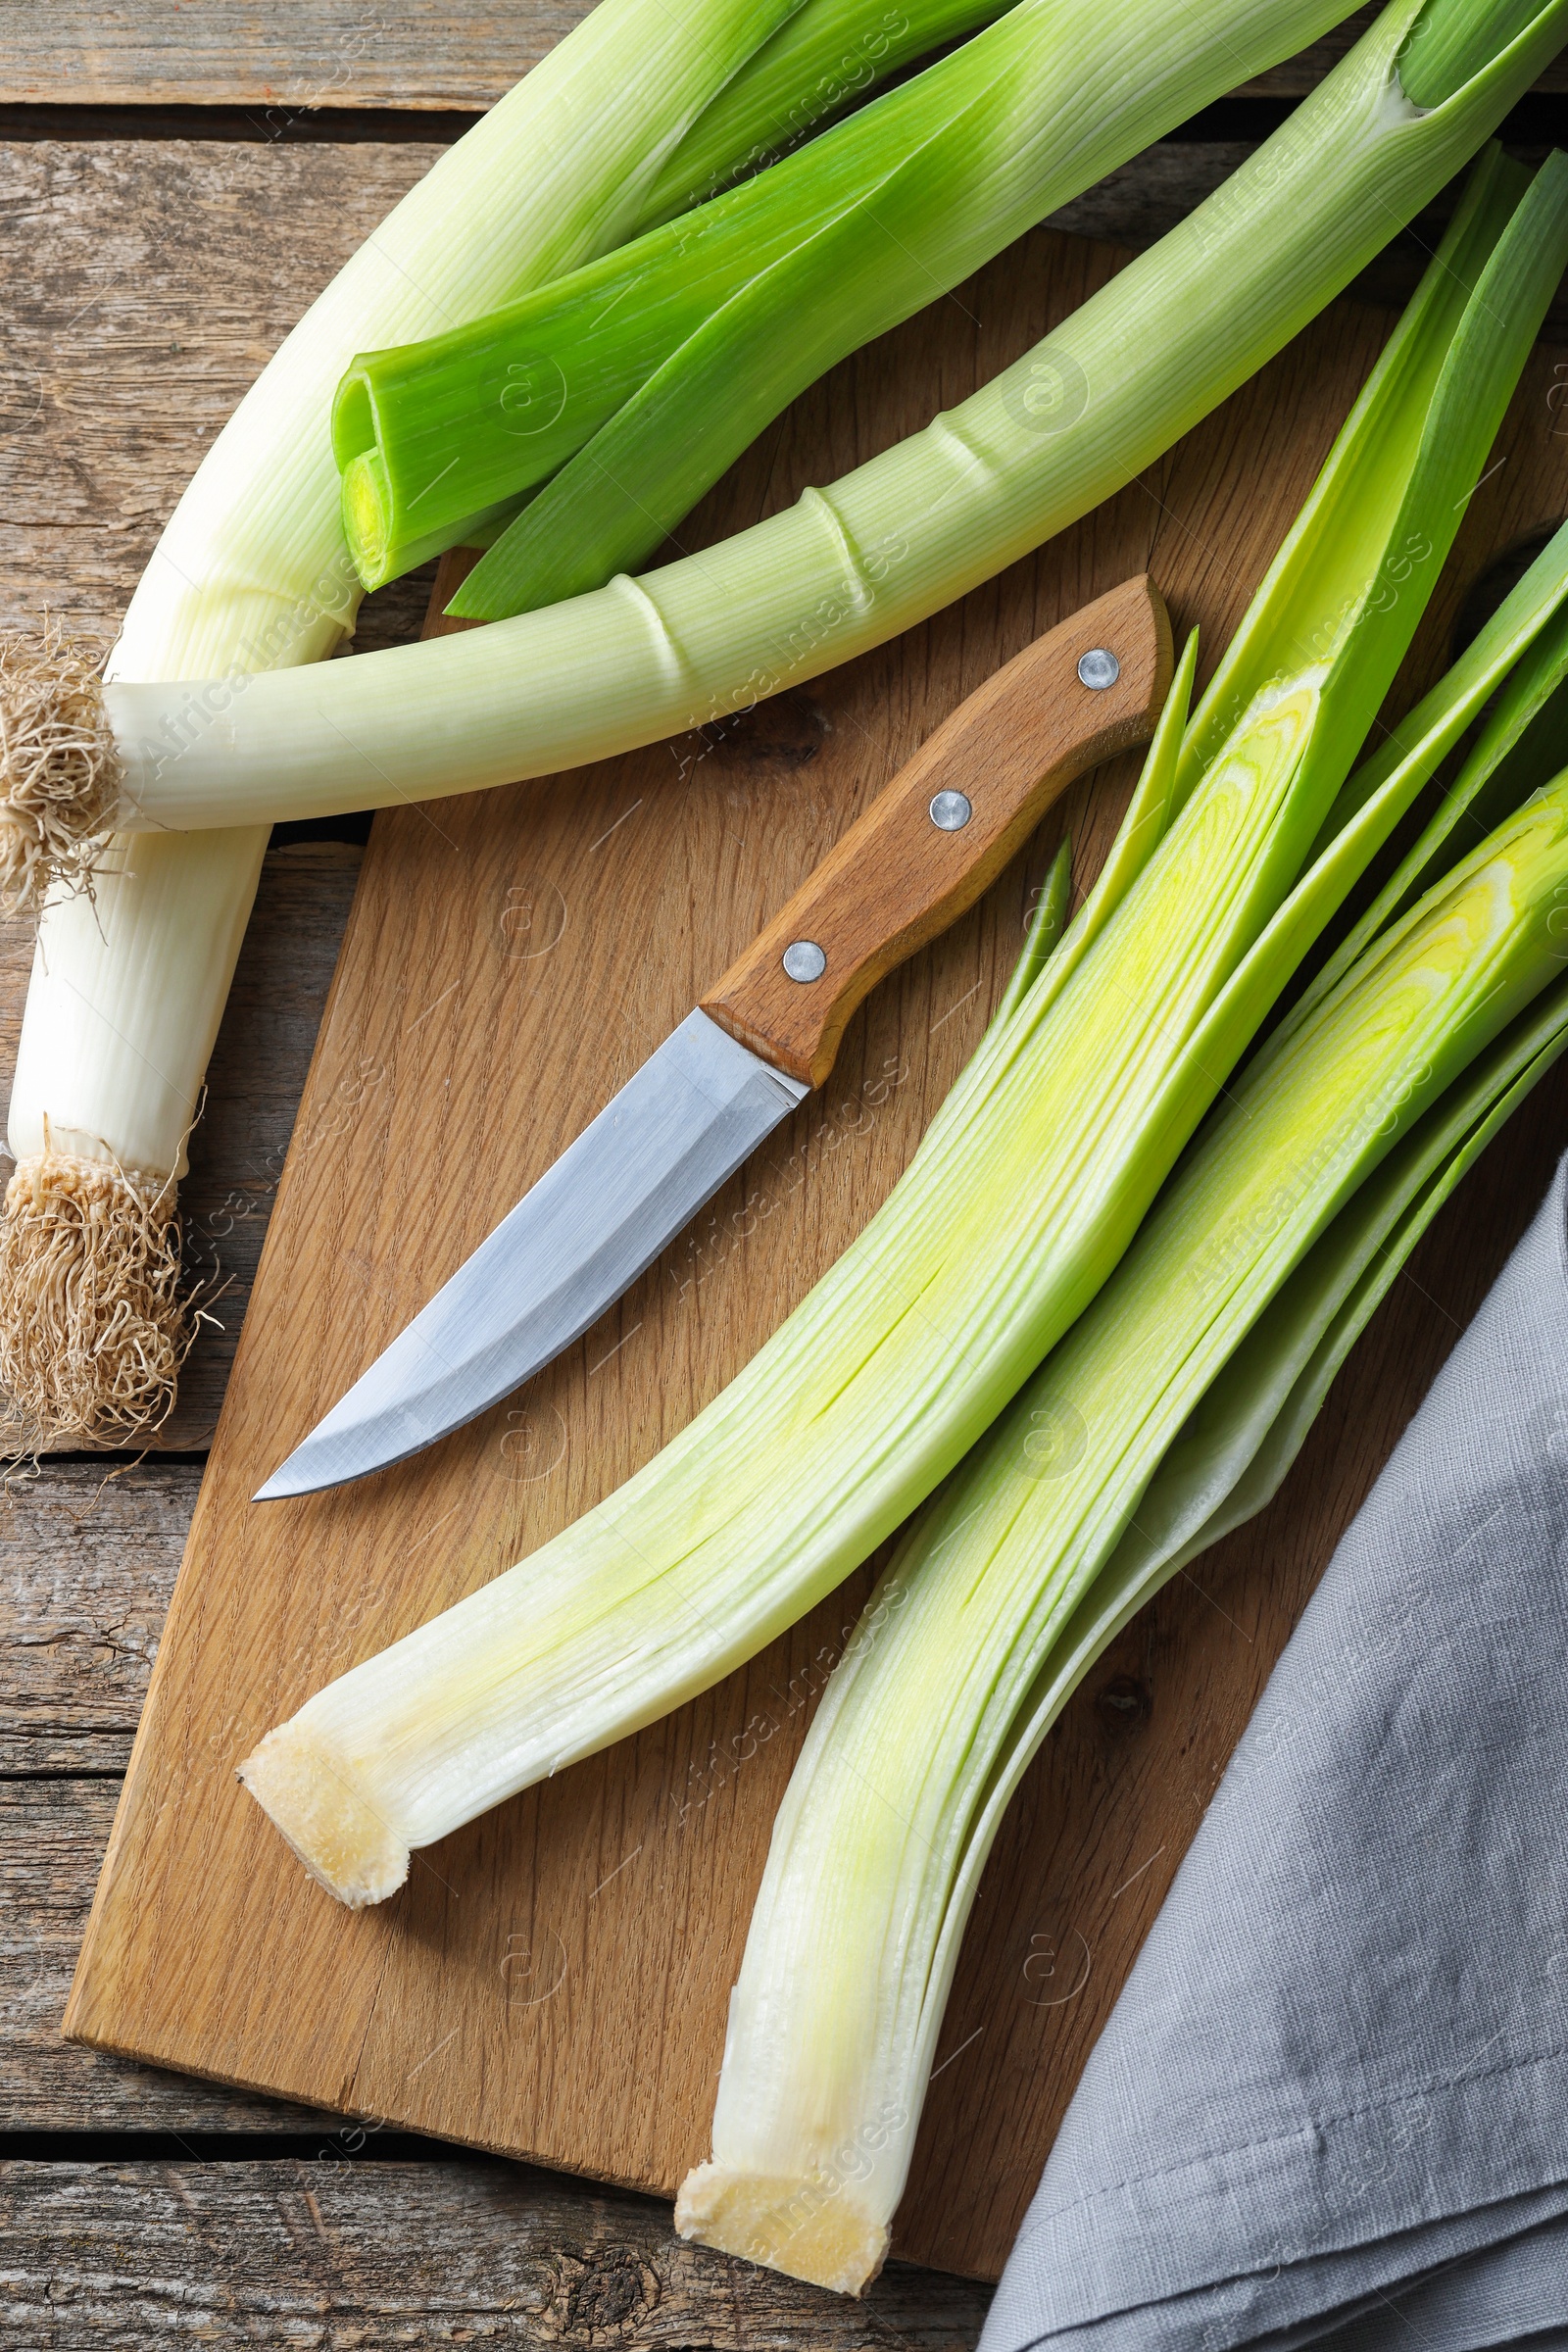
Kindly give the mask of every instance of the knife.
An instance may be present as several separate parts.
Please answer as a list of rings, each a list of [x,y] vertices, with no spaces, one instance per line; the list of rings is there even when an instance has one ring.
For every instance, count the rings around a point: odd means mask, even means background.
[[[342,1484],[404,1459],[484,1412],[581,1337],[655,1259],[765,1137],[828,1077],[847,1022],[873,985],[974,905],[1068,783],[1112,754],[1149,738],[1173,669],[1168,616],[1153,582],[1140,575],[1039,638],[945,719],[736,962],[257,1493],[256,1500],[297,1496]]]

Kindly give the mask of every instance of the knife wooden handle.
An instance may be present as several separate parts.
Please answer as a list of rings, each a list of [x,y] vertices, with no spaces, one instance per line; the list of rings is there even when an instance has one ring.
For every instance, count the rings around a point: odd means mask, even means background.
[[[702,1002],[702,1010],[744,1044],[798,1080],[818,1087],[829,1074],[848,1020],[876,982],[973,906],[1068,783],[1102,760],[1151,736],[1172,676],[1171,631],[1163,601],[1151,579],[1141,574],[1090,605],[1032,644],[950,714]],[[1120,668],[1110,683],[1085,683],[1109,674],[1108,652]]]

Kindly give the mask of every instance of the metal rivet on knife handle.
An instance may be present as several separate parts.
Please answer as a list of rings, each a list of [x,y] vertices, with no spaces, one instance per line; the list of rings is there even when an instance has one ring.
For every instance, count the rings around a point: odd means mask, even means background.
[[[831,1068],[846,1022],[877,980],[951,924],[983,894],[1066,784],[1112,754],[1149,738],[1168,688],[1172,666],[1169,621],[1154,584],[1144,576],[1124,583],[1035,642],[956,709],[841,839],[795,896],[702,1002],[702,1010],[740,1042],[799,1082],[819,1086]],[[825,961],[808,975],[790,959],[805,944],[818,948]]]
[[[1115,653],[1104,646],[1089,649],[1080,658],[1077,664],[1077,674],[1083,685],[1093,690],[1103,691],[1116,683],[1120,675],[1121,664]]]
[[[786,949],[782,957],[782,966],[789,978],[796,983],[810,983],[820,978],[825,971],[827,959],[823,949],[814,940],[797,939]]]

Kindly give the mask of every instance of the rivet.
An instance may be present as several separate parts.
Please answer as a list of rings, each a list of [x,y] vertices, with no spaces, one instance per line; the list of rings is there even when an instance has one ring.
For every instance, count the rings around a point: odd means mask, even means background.
[[[928,808],[931,822],[940,829],[949,832],[960,831],[968,822],[972,814],[972,804],[963,793],[956,790],[943,790],[933,797]]]
[[[1115,684],[1120,674],[1119,659],[1108,649],[1101,647],[1088,650],[1078,659],[1077,675],[1085,686],[1093,690],[1104,690]]]
[[[791,980],[800,983],[814,982],[822,976],[826,968],[826,956],[820,945],[810,940],[796,940],[786,950],[782,958],[783,969]]]

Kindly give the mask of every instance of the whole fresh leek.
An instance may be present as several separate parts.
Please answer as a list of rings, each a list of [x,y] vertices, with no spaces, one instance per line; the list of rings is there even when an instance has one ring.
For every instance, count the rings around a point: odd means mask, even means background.
[[[110,669],[115,680],[226,679],[321,661],[352,628],[361,590],[342,541],[328,416],[332,392],[355,350],[477,317],[631,234],[694,122],[797,6],[797,0],[707,0],[678,13],[660,0],[606,0],[425,176],[312,306],[211,449],[168,526],[129,607]],[[267,840],[256,810],[237,830],[178,840],[165,831],[98,848],[94,896],[58,899],[44,918],[15,1075],[8,1137],[18,1162],[0,1228],[0,1374],[27,1437],[135,1438],[167,1412],[187,1330],[179,1291],[175,1188]],[[0,885],[13,899],[80,864],[81,809],[99,798],[98,831],[112,811],[115,760],[90,672],[68,661],[63,698],[14,649],[4,666],[6,805],[0,823]],[[57,754],[82,795],[74,816],[58,792]],[[806,11],[841,25],[843,0],[806,0]],[[781,87],[775,61],[752,86],[771,106]],[[694,172],[712,164],[710,139],[690,153]]]
[[[514,620],[336,665],[330,674],[108,688],[107,718],[121,774],[121,823],[178,828],[355,808],[553,772],[713,720],[879,644],[1002,568],[1124,483],[1277,350],[1446,178],[1568,32],[1568,0],[1548,0],[1527,29],[1452,95],[1417,110],[1399,88],[1397,52],[1420,8],[1396,0],[1342,64],[1214,196],[978,395],[835,484],[709,552]],[[1492,22],[1482,0],[1430,0],[1435,8]],[[1429,569],[1403,549],[1388,561]]]
[[[704,491],[777,412],[838,359],[945,292],[1022,232],[1253,68],[1295,47],[1333,21],[1341,0],[1296,0],[1286,9],[1216,0],[1146,10],[1137,40],[1095,0],[1021,0],[986,31],[771,170],[506,310],[418,345],[360,355],[338,391],[333,444],[344,472],[344,528],[362,577],[372,588],[453,542],[472,515],[548,483],[466,579],[451,610],[489,621],[599,586],[618,570],[638,568]]]
[[[1138,1604],[1195,1551],[1264,1501],[1299,1444],[1337,1364],[1442,1198],[1568,1039],[1568,944],[1556,931],[1568,891],[1568,776],[1504,823],[1355,961],[1255,1078],[1244,1078],[1090,1308],[909,1533],[831,1679],[780,1811],[732,2005],[709,2162],[687,2177],[676,2214],[684,2234],[852,2293],[879,2269],[904,2182],[963,1925],[1006,1800],[1078,1680]]]
[[[857,1565],[946,1476],[1096,1293],[1273,999],[1358,869],[1338,854],[1335,888],[1297,880],[1405,648],[1568,251],[1568,166],[1559,158],[1533,181],[1494,151],[1478,169],[1443,247],[1367,384],[1260,595],[1257,616],[1193,723],[1199,736],[1250,664],[1259,678],[1200,776],[1189,773],[1180,747],[1195,654],[1191,644],[1149,758],[1120,850],[1086,916],[957,1088],[883,1209],[755,1359],[693,1423],[626,1485],[526,1561],[316,1695],[246,1761],[242,1776],[307,1864],[345,1902],[377,1901],[402,1882],[411,1847],[430,1842],[518,1788],[659,1716],[749,1657]],[[1466,691],[1540,631],[1568,586],[1567,534],[1495,616]],[[1451,696],[1435,725],[1348,826],[1364,865],[1446,748]],[[1386,596],[1387,565],[1418,533],[1434,551],[1396,600]]]

